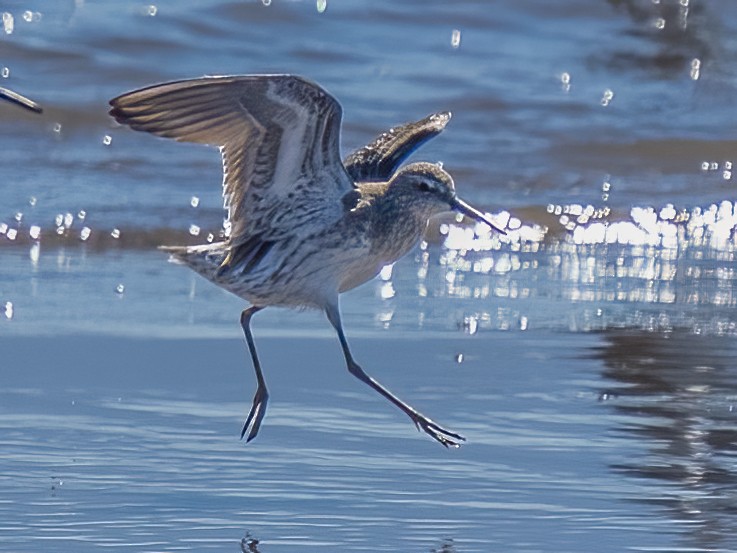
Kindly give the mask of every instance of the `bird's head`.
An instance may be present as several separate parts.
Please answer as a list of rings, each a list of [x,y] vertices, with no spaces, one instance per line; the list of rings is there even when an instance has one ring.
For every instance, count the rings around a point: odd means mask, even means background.
[[[456,195],[454,182],[451,176],[438,164],[423,162],[416,162],[408,165],[400,169],[389,182],[389,191],[400,196],[415,209],[419,210],[429,218],[434,215],[452,210],[463,214],[476,221],[484,223],[500,233],[505,234],[503,230],[496,225],[485,215],[462,200]]]

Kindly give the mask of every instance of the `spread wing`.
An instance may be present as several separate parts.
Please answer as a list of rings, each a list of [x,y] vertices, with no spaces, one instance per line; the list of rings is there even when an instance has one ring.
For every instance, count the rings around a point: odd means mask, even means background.
[[[111,100],[110,114],[119,122],[134,129],[177,140],[219,146],[223,160],[223,191],[230,229],[229,245],[231,249],[254,239],[273,240],[291,234],[303,219],[313,224],[327,224],[342,215],[341,197],[354,187],[341,162],[339,146],[342,109],[338,101],[316,84],[297,76],[287,75],[249,75],[245,76],[209,77],[160,84],[125,94]]]
[[[344,161],[345,168],[355,182],[375,181],[388,181],[404,160],[428,140],[439,134],[444,129],[451,117],[451,112],[442,112],[430,115],[418,121],[409,123],[393,128],[377,137],[374,141],[347,156]]]

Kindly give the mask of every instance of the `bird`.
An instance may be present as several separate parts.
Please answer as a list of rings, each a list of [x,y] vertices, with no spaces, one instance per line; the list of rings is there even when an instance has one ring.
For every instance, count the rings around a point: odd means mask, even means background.
[[[110,115],[120,124],[161,137],[219,147],[222,158],[224,207],[227,211],[222,241],[192,246],[161,246],[172,258],[250,304],[241,313],[240,322],[256,376],[257,388],[240,436],[249,442],[257,436],[266,412],[269,395],[251,329],[252,316],[268,307],[306,308],[321,309],[336,332],[348,371],[404,412],[418,428],[446,447],[459,447],[466,438],[438,424],[398,397],[361,367],[351,352],[341,320],[340,294],[365,283],[413,249],[421,239],[432,215],[453,210],[504,234],[488,216],[457,197],[452,176],[439,163],[417,162],[402,165],[408,156],[423,143],[442,132],[452,115],[444,111],[392,128],[341,161],[340,150],[342,106],[331,94],[310,79],[290,74],[259,75],[209,76],[158,84],[129,92],[110,100]]]

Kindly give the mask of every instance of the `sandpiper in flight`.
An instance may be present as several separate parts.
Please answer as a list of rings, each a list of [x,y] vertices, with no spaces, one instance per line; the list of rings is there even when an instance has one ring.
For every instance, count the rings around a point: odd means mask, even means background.
[[[339,295],[375,277],[384,266],[398,260],[420,241],[430,216],[453,209],[502,233],[486,216],[457,197],[452,178],[439,164],[413,163],[400,168],[401,163],[422,143],[441,132],[450,118],[450,113],[437,113],[419,121],[393,128],[341,162],[339,145],[342,110],[339,102],[317,84],[294,75],[250,75],[200,78],[161,84],[126,93],[110,101],[112,117],[133,129],[177,140],[218,146],[223,157],[223,193],[228,214],[225,241],[200,246],[163,248],[207,279],[251,303],[241,314],[241,324],[256,373],[257,389],[241,434],[250,441],[257,435],[266,410],[268,393],[250,327],[251,316],[268,306],[321,308],[337,333],[349,372],[380,393],[410,417],[414,424],[443,445],[458,447],[465,438],[440,426],[404,402],[368,374],[354,360],[341,324]]]

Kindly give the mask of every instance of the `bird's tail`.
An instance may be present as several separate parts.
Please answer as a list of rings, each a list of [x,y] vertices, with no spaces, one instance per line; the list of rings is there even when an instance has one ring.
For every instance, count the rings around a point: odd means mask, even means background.
[[[216,242],[218,243],[190,246],[159,246],[159,250],[164,251],[170,254],[169,260],[172,262],[186,265],[206,278],[211,280],[215,277],[217,272],[227,253],[225,242]]]

